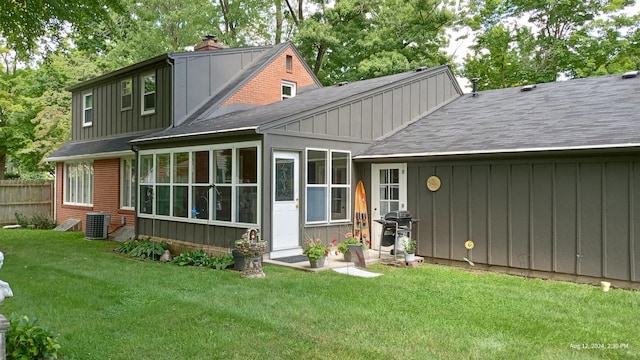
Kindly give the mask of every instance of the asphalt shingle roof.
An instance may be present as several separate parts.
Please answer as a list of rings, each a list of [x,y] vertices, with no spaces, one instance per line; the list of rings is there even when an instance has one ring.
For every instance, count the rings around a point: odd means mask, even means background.
[[[69,141],[51,154],[45,161],[59,161],[75,157],[79,157],[91,155],[94,156],[100,154],[111,154],[120,152],[131,151],[130,141],[142,135],[143,134],[138,133],[136,134],[129,134],[125,136],[102,139],[86,141]]]
[[[520,87],[479,92],[478,97],[467,94],[388,137],[378,141],[355,157],[360,158],[493,153],[615,147],[640,146],[640,110],[637,105],[640,98],[640,77],[625,79],[620,75],[603,76],[550,83],[538,84],[532,91],[521,91]]]

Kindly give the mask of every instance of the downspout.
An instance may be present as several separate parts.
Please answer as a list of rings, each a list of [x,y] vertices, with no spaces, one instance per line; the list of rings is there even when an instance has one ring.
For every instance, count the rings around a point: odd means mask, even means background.
[[[57,196],[58,176],[57,168],[58,166],[58,162],[56,162],[54,168],[54,175],[53,173],[54,178],[53,199],[53,205],[52,203],[53,211],[53,219],[57,224]],[[64,164],[63,167],[64,169]]]
[[[138,148],[136,145],[132,145],[132,148],[131,148],[135,155],[136,173],[134,184],[135,193],[134,198],[135,203],[134,210],[134,239],[139,239],[139,233],[138,229],[139,227],[138,222],[139,224],[139,215],[138,217],[139,209],[139,157]]]
[[[171,80],[172,80],[170,88],[171,88],[171,100],[170,105],[171,103],[170,118],[170,124],[169,128],[175,127],[174,119],[175,105],[175,71],[173,62],[171,58],[170,57],[165,60],[171,69]]]

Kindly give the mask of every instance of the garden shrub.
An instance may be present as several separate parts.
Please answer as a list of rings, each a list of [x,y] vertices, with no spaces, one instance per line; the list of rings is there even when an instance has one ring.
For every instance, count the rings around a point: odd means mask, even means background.
[[[16,212],[15,215],[16,220],[19,225],[24,228],[30,228],[41,229],[46,230],[55,228],[58,224],[46,214],[41,213],[37,213],[30,216],[23,214],[19,212]]]
[[[57,359],[60,346],[57,341],[57,334],[54,334],[51,330],[46,327],[40,326],[35,318],[31,318],[25,315],[19,316],[16,314],[12,314],[9,326],[6,333],[6,356],[8,360],[28,360],[51,359]]]

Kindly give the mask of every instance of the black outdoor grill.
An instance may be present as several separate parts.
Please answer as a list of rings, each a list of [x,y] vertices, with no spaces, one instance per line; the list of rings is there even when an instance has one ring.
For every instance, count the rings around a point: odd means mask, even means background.
[[[392,211],[384,215],[382,219],[375,221],[383,225],[381,236],[379,250],[379,259],[381,256],[381,248],[384,246],[394,246],[393,253],[394,257],[398,252],[398,245],[403,246],[398,242],[402,236],[411,237],[412,226],[415,221],[409,211]]]

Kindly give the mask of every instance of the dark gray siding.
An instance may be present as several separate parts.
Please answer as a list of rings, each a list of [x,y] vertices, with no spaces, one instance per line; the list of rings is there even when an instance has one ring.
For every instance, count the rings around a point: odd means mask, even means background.
[[[179,124],[186,115],[201,105],[204,100],[216,94],[239,73],[248,66],[268,48],[257,48],[253,51],[246,50],[234,52],[229,51],[221,52],[195,52],[176,56],[174,61],[175,81],[175,97],[174,120]]]
[[[447,103],[460,95],[457,91],[456,80],[449,71],[444,69],[440,72],[435,73],[430,76],[399,84],[395,87],[360,98],[352,102],[321,110],[312,115],[302,117],[298,120],[293,121],[274,131],[299,132],[316,135],[367,140],[374,140],[402,128],[419,117]]]
[[[72,96],[72,140],[87,140],[157,129],[163,129],[171,125],[171,84],[172,78],[171,69],[166,63],[162,66],[148,69],[97,84],[91,88],[75,91]],[[156,71],[156,108],[155,113],[147,115],[141,115],[141,75]],[[83,103],[83,95],[89,92],[93,93],[93,117],[92,126],[82,127]],[[120,82],[126,79],[132,79],[132,108],[128,110],[121,110],[121,95]]]
[[[263,169],[263,210],[262,234],[264,239],[271,240],[272,206],[272,178],[271,165],[274,151],[290,151],[299,153],[300,173],[299,179],[300,199],[299,213],[300,225],[300,245],[304,246],[305,237],[320,238],[330,242],[333,238],[341,239],[346,232],[352,231],[352,221],[339,223],[315,225],[305,225],[305,178],[304,174],[306,163],[305,148],[312,148],[351,151],[353,155],[363,148],[363,144],[341,141],[337,140],[333,141],[308,137],[299,137],[288,135],[280,135],[268,134],[264,136]],[[350,201],[353,201],[356,184],[360,179],[366,184],[369,184],[370,170],[359,167],[352,167],[351,185],[351,192]],[[353,215],[353,207],[350,216],[350,219]]]
[[[630,281],[637,281],[640,274],[640,235],[637,230],[640,222],[640,161],[631,157],[613,158],[584,158],[549,160],[442,162],[415,162],[408,165],[408,189],[409,209],[420,221],[417,225],[418,255],[459,261],[470,255],[475,263]],[[437,192],[431,192],[425,187],[425,180],[432,175],[439,176],[443,184]],[[463,244],[470,239],[475,242],[475,247],[469,255]]]
[[[217,246],[227,248],[234,248],[234,241],[241,238],[247,229],[239,228],[183,222],[153,219],[143,218],[138,218],[138,230],[141,236],[150,236],[189,242],[196,244],[211,246]]]

